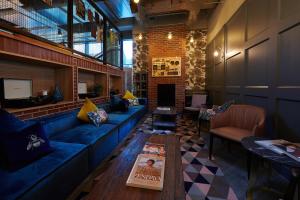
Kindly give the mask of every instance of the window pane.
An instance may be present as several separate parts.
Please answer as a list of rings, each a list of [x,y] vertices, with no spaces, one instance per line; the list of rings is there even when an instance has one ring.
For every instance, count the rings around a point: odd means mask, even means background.
[[[32,1],[26,0],[18,1],[4,0],[0,0],[0,20],[9,25],[19,29],[25,31],[53,42],[62,44],[67,46],[67,0],[56,1],[52,1],[52,6],[42,1]]]
[[[107,23],[107,32],[106,30],[107,46],[106,55],[107,59],[107,63],[111,64],[115,66],[120,66],[120,45],[121,39],[119,34],[117,30],[108,22]]]
[[[133,41],[131,40],[124,40],[123,43],[123,62],[124,66],[129,67],[131,67],[133,63]]]
[[[90,56],[92,56],[98,59],[103,60],[103,51],[102,53],[103,45],[103,18],[100,13],[97,12],[91,4],[89,4],[87,0],[74,0],[73,15],[73,40],[74,44],[73,45],[76,51],[79,45],[83,45],[87,48],[80,47],[80,52],[84,53]]]

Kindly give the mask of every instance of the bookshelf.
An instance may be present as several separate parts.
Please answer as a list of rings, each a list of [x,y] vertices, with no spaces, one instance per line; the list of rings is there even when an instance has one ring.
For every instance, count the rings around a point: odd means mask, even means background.
[[[140,73],[135,73],[133,78],[134,90],[134,94],[136,97],[143,98],[147,98],[148,92],[148,73],[144,72],[138,72]]]

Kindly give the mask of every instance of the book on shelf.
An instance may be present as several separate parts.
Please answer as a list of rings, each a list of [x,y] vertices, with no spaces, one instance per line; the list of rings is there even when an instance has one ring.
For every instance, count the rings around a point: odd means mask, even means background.
[[[136,160],[129,176],[126,183],[127,186],[138,187],[147,189],[160,190],[160,192],[163,188],[164,175],[165,165],[165,157],[163,156],[159,156],[152,154],[139,154]]]
[[[146,142],[146,144],[144,145],[142,154],[152,154],[160,156],[165,156],[166,152],[165,150],[165,146],[164,144],[160,144],[154,143]]]
[[[300,162],[300,144],[298,143],[294,143],[281,139],[277,140],[265,140],[255,141],[255,143],[260,145],[277,153],[282,155],[284,154],[294,159],[295,160]]]
[[[172,109],[169,107],[157,107],[157,110],[166,111],[170,111]]]

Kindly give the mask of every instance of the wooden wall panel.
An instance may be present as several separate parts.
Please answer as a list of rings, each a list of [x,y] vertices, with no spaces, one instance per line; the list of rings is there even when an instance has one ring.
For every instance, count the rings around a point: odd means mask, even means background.
[[[285,99],[277,99],[277,106],[276,110],[278,114],[277,124],[278,128],[279,137],[285,138],[289,140],[300,142],[300,132],[299,119],[300,101],[289,100]]]
[[[281,19],[285,19],[291,16],[296,15],[297,15],[298,12],[299,14],[300,6],[300,1],[298,0],[280,0],[280,17]]]
[[[299,37],[300,35],[300,25],[297,25],[286,30],[279,35],[279,57],[280,63],[279,61],[278,78],[278,84],[282,86],[300,86],[300,80],[299,76],[300,72],[300,55],[299,57],[300,41]]]
[[[237,12],[224,27],[220,34],[225,34],[225,47],[224,78],[225,76],[224,86],[219,85],[218,78],[222,77],[221,71],[222,62],[211,53],[212,47],[220,46],[221,36],[217,35],[215,39],[208,44],[207,55],[207,61],[212,60],[215,62],[210,62],[207,72],[207,83],[206,88],[211,98],[211,102],[218,103],[223,99],[223,101],[234,99],[238,103],[256,105],[264,108],[267,112],[267,122],[273,122],[267,124],[268,135],[272,137],[278,137],[300,142],[299,114],[300,106],[300,58],[299,54],[300,44],[300,0],[265,0],[261,1],[253,0],[246,0],[245,2]],[[210,77],[214,77],[212,82]]]
[[[241,6],[239,10],[237,12],[226,25],[227,33],[227,37],[226,44],[227,42],[226,51],[227,53],[240,51],[242,49],[244,41],[245,41],[245,37],[246,17],[246,11],[245,6]]]
[[[226,86],[229,86],[240,87],[242,83],[243,77],[243,73],[242,75],[244,64],[244,59],[242,54],[237,54],[239,55],[234,56],[229,59],[227,59],[226,64],[225,76],[226,82]]]
[[[269,41],[268,40],[264,42],[257,45],[246,50],[247,59],[246,72],[246,82],[247,86],[268,86],[268,45]]]
[[[248,0],[247,5],[247,36],[247,40],[251,39],[252,38],[263,31],[267,28],[269,22],[270,8],[270,0],[264,0],[259,3],[255,0]]]

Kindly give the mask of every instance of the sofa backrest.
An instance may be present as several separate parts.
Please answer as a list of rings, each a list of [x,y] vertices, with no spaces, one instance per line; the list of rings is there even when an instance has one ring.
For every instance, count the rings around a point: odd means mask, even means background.
[[[254,127],[260,125],[264,125],[266,116],[265,110],[262,108],[250,105],[231,105],[227,111],[229,115],[228,114],[230,126],[245,129],[252,131]]]
[[[55,134],[60,132],[65,131],[81,124],[80,120],[77,119],[77,116],[78,110],[74,110],[74,111],[69,112],[55,115],[47,117],[44,117],[38,120],[42,123],[46,133],[47,137],[51,139],[51,136],[55,135]]]

